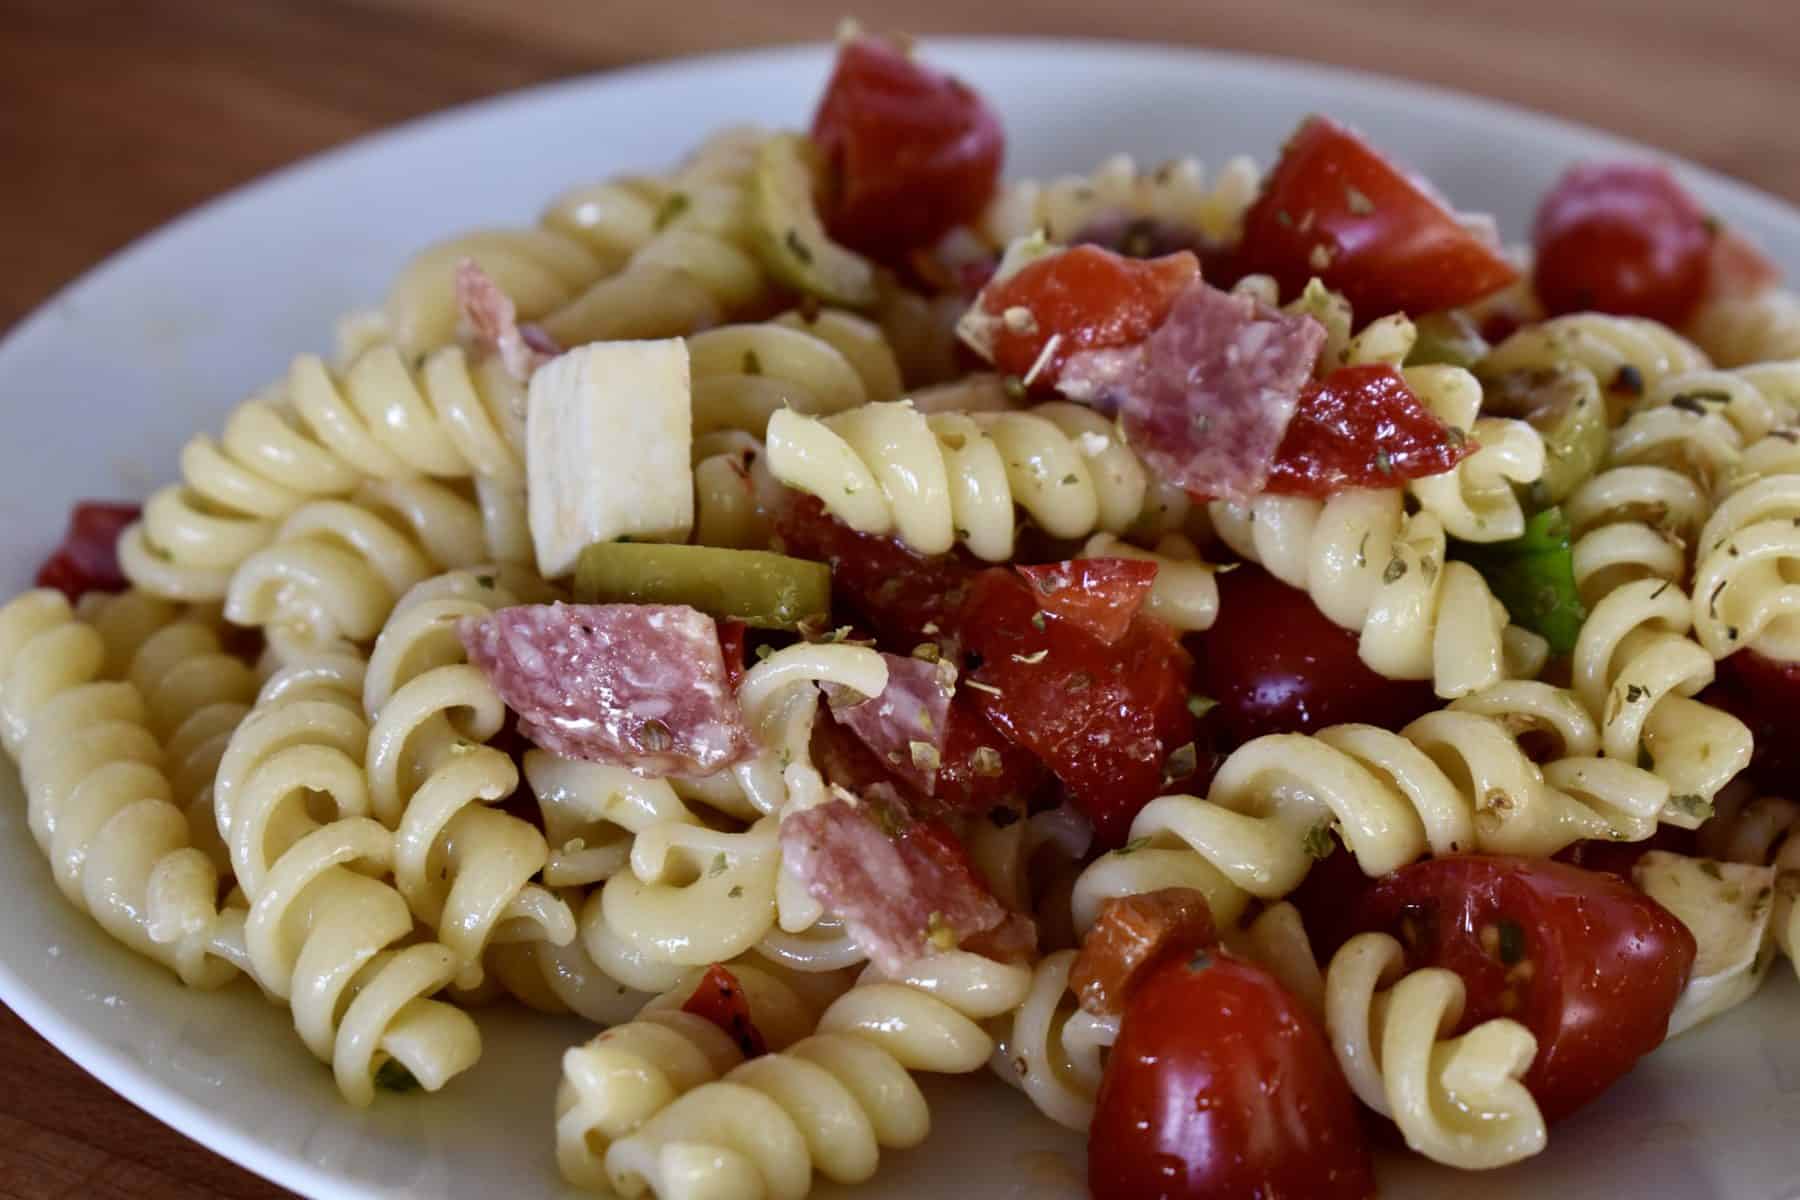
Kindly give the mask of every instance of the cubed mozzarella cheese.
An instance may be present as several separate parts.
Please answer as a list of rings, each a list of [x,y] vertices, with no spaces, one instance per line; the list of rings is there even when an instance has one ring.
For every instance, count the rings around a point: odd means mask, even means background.
[[[1684,923],[1694,935],[1698,950],[1688,981],[1671,1017],[1667,1036],[1672,1037],[1743,1002],[1755,992],[1774,957],[1770,926],[1776,872],[1774,868],[1700,859],[1653,850],[1642,857],[1632,871],[1636,885]]]
[[[571,350],[538,369],[530,381],[527,417],[528,522],[540,570],[550,579],[571,573],[581,550],[592,543],[619,539],[683,541],[693,527],[691,379],[686,343],[677,339],[594,343]]]

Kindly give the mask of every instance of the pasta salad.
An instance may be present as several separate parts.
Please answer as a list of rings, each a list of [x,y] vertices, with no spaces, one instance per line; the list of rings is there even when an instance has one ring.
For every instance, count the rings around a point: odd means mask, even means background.
[[[564,1057],[547,1147],[573,1186],[618,1196],[800,1197],[819,1179],[855,1184],[930,1132],[920,1073],[993,1074],[1085,1145],[1095,1198],[1372,1197],[1381,1131],[1444,1167],[1483,1171],[1523,1160],[1663,1042],[1746,1001],[1799,939],[1800,804],[1790,797],[1800,687],[1800,305],[1773,263],[1653,163],[1581,163],[1560,177],[1519,247],[1338,121],[1307,117],[1269,164],[1107,161],[1085,176],[1003,182],[1004,128],[983,97],[902,42],[847,32],[808,130],[723,129],[670,169],[575,186],[529,227],[475,230],[417,253],[379,306],[344,318],[332,356],[308,354],[181,451],[178,480],[138,502],[82,501],[33,589],[0,607],[0,733],[57,887],[115,938],[198,989],[250,981],[281,1004],[350,1104],[451,1087],[481,1056],[480,1009],[512,1003],[594,1026]]]

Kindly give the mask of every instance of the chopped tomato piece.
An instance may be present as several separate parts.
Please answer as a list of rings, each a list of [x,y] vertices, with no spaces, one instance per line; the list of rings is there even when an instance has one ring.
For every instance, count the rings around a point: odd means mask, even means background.
[[[906,654],[925,641],[939,644],[946,655],[955,656],[955,619],[978,566],[960,553],[931,557],[919,555],[896,540],[856,532],[828,515],[817,498],[789,491],[776,515],[776,526],[785,554],[832,564],[833,609],[864,620],[884,644]]]
[[[136,503],[84,501],[74,505],[63,543],[40,567],[36,577],[36,586],[60,589],[73,601],[88,591],[119,592],[130,586],[118,562],[117,541],[124,529],[139,518],[142,509]]]
[[[963,634],[982,664],[964,687],[998,731],[1038,756],[1067,788],[1074,802],[1094,823],[1098,845],[1121,845],[1138,810],[1166,788],[1183,788],[1199,769],[1194,719],[1187,705],[1190,658],[1165,626],[1140,614],[1124,637],[1110,646],[1071,622],[1047,620],[1039,610],[1037,593],[1012,572],[996,567],[977,577],[964,611]]]
[[[1033,587],[1040,610],[1059,620],[1070,622],[1109,645],[1115,643],[1126,633],[1149,594],[1157,574],[1156,562],[1125,558],[1095,558],[1015,567]]]
[[[1754,754],[1749,773],[1760,785],[1786,794],[1800,775],[1800,663],[1776,662],[1750,649],[1735,652],[1720,662],[1717,681],[1702,694],[1700,700],[1726,710],[1747,724],[1754,736]]]
[[[1105,900],[1092,927],[1086,933],[1070,973],[1070,988],[1085,1011],[1099,1015],[1117,1014],[1125,1008],[1132,986],[1167,954],[1186,953],[1217,942],[1217,933],[1205,895],[1191,888],[1174,887]]]
[[[1271,469],[1265,490],[1272,493],[1324,497],[1348,488],[1390,488],[1409,480],[1447,472],[1474,451],[1463,431],[1452,431],[1419,400],[1396,369],[1380,364],[1336,368],[1325,380],[1305,386]]]
[[[768,1045],[752,1020],[748,998],[735,975],[724,965],[715,963],[708,967],[694,992],[682,1006],[682,1011],[700,1016],[714,1024],[731,1037],[745,1058],[753,1058],[767,1053]]]
[[[1589,310],[1650,318],[1680,325],[1699,302],[1707,282],[1714,233],[1706,214],[1666,168],[1653,163],[1587,163],[1570,168],[1541,202],[1534,225],[1533,287],[1550,315]]]
[[[992,360],[997,370],[1046,387],[1054,383],[1059,369],[1071,354],[1085,350],[1129,347],[1142,342],[1168,315],[1178,294],[1200,277],[1199,260],[1186,251],[1147,261],[1125,257],[1097,246],[1083,245],[1040,258],[984,290],[977,302],[994,323]]]
[[[1537,1052],[1524,1081],[1548,1121],[1559,1120],[1596,1097],[1662,1041],[1697,951],[1693,934],[1668,911],[1620,878],[1549,861],[1499,856],[1452,856],[1409,865],[1379,880],[1361,902],[1358,927],[1390,932],[1405,944],[1408,967],[1445,966],[1460,976],[1468,989],[1461,1030],[1495,1017],[1512,1017],[1527,1026],[1537,1039]]]
[[[1237,743],[1268,733],[1305,732],[1352,720],[1394,729],[1439,706],[1429,681],[1395,681],[1380,677],[1360,660],[1356,635],[1333,624],[1305,592],[1281,582],[1256,565],[1245,564],[1218,576],[1220,603],[1216,624],[1199,638],[1200,690],[1219,706],[1210,713]]]
[[[1051,781],[1048,771],[1033,753],[1016,745],[994,728],[965,688],[952,700],[934,795],[948,806],[965,812],[987,813],[997,808],[1022,814],[1034,807],[1033,802]]]
[[[1249,1197],[1366,1200],[1376,1194],[1372,1165],[1361,1133],[1355,1101],[1318,1019],[1263,968],[1222,951],[1167,957],[1133,989],[1103,1076],[1089,1137],[1089,1190],[1095,1200],[1220,1200]]]
[[[1297,295],[1314,275],[1346,295],[1359,319],[1366,321],[1397,310],[1419,315],[1471,302],[1514,282],[1518,273],[1493,245],[1476,234],[1423,183],[1395,166],[1354,132],[1327,117],[1309,117],[1289,139],[1246,218],[1235,267],[1238,274],[1270,273],[1286,297]]]
[[[907,251],[931,244],[955,226],[973,221],[985,208],[997,186],[1005,140],[997,117],[977,93],[955,78],[918,63],[907,51],[886,40],[860,36],[844,43],[813,120],[811,135],[831,167],[834,183],[824,211],[830,235],[851,247],[890,262],[904,261]]]

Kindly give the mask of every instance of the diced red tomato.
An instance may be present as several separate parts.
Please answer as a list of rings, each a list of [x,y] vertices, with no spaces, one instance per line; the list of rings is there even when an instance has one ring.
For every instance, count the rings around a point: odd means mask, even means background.
[[[1054,383],[1059,369],[1071,354],[1085,350],[1127,347],[1141,343],[1168,315],[1178,294],[1201,277],[1199,260],[1186,251],[1151,260],[1131,259],[1094,245],[1083,245],[1038,259],[1002,281],[989,285],[978,299],[981,310],[996,320],[992,361],[999,372],[1023,378],[1030,375],[1034,386],[1046,387]],[[1032,371],[1053,338],[1056,344],[1042,366]]]
[[[1131,990],[1118,1036],[1105,1068],[1089,1137],[1089,1191],[1096,1200],[1218,1200],[1246,1197],[1364,1200],[1375,1195],[1375,1182],[1355,1103],[1319,1021],[1263,968],[1216,950],[1204,949],[1166,959]]]
[[[1042,616],[1036,592],[1012,572],[996,567],[977,577],[964,610],[963,631],[970,650],[980,657],[981,666],[964,686],[992,724],[1015,743],[1035,753],[1067,787],[1074,802],[1093,821],[1099,845],[1122,845],[1135,813],[1167,787],[1180,788],[1199,767],[1194,721],[1187,704],[1191,660],[1164,624],[1140,615],[1125,636],[1110,646],[1074,624]],[[1187,746],[1187,758],[1174,752]]]
[[[1269,273],[1279,282],[1284,296],[1295,296],[1314,275],[1346,295],[1358,317],[1365,321],[1397,310],[1419,315],[1467,303],[1498,290],[1517,279],[1517,272],[1495,247],[1470,230],[1428,187],[1395,166],[1354,132],[1327,117],[1310,116],[1289,139],[1246,218],[1235,267],[1238,274]]]
[[[833,609],[864,620],[882,642],[900,653],[908,653],[921,642],[938,642],[954,657],[955,619],[978,567],[960,552],[931,558],[917,554],[894,539],[857,533],[828,515],[817,498],[790,491],[776,514],[776,527],[786,554],[832,564]]]
[[[708,967],[695,991],[682,1006],[682,1011],[700,1016],[714,1024],[732,1038],[745,1058],[755,1058],[768,1052],[767,1044],[752,1019],[748,999],[735,975],[724,965],[715,963]]]
[[[965,688],[952,700],[934,795],[955,810],[984,814],[998,807],[1021,813],[1030,810],[1051,779],[1040,759],[998,733]]]
[[[1586,163],[1569,168],[1541,203],[1534,224],[1533,288],[1551,316],[1583,310],[1647,317],[1672,324],[1681,324],[1701,299],[1707,280],[1714,234],[1706,214],[1666,168],[1648,162]]]
[[[1219,938],[1205,895],[1191,888],[1173,887],[1104,900],[1093,924],[1082,936],[1079,952],[1070,970],[1069,987],[1084,1011],[1096,1015],[1120,1015],[1135,985],[1171,953],[1191,955],[1195,948],[1216,944]]]
[[[1526,1025],[1537,1039],[1538,1051],[1524,1080],[1547,1120],[1561,1119],[1595,1098],[1665,1038],[1670,1015],[1686,983],[1697,949],[1692,933],[1664,908],[1617,877],[1549,861],[1496,856],[1453,856],[1412,864],[1381,879],[1362,901],[1358,926],[1392,933],[1406,945],[1408,967],[1444,966],[1459,974],[1468,989],[1463,1030],[1493,1017],[1510,1017]]]
[[[1148,596],[1157,576],[1157,565],[1153,561],[1124,558],[1096,558],[1015,567],[1036,592],[1038,606],[1047,616],[1072,623],[1110,646],[1124,636]]]
[[[1736,652],[1720,662],[1717,681],[1700,696],[1703,701],[1726,710],[1746,723],[1754,735],[1754,754],[1749,774],[1763,785],[1786,793],[1800,774],[1800,663],[1782,663],[1748,649]]]
[[[1219,704],[1213,714],[1237,743],[1268,733],[1305,732],[1352,720],[1395,729],[1439,705],[1428,681],[1395,681],[1380,677],[1359,659],[1356,635],[1333,624],[1305,592],[1281,582],[1256,565],[1245,564],[1218,576],[1220,611],[1213,627],[1199,638],[1199,691]]]
[[[60,589],[73,601],[88,591],[118,592],[130,585],[120,567],[117,554],[117,541],[124,529],[138,519],[142,509],[136,504],[120,502],[84,501],[74,505],[63,543],[41,566],[36,576],[36,586]]]
[[[813,120],[811,136],[831,167],[834,185],[824,213],[831,236],[851,247],[890,262],[901,262],[909,250],[931,244],[955,226],[973,221],[983,211],[997,186],[1005,140],[998,118],[977,93],[955,78],[925,66],[892,42],[859,36],[843,45]]]
[[[1388,488],[1401,486],[1406,481],[1449,471],[1474,450],[1466,437],[1452,431],[1415,396],[1398,371],[1386,365],[1363,365],[1337,368],[1324,381],[1306,385],[1278,451],[1265,490],[1272,493],[1322,498],[1348,488]]]

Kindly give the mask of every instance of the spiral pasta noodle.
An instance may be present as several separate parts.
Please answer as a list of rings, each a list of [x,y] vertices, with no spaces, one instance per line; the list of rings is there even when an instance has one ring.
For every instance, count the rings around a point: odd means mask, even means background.
[[[741,429],[762,437],[771,414],[785,407],[810,415],[829,415],[870,403],[896,400],[902,389],[899,366],[879,326],[843,310],[825,309],[809,317],[795,311],[766,322],[725,326],[694,334],[687,339],[693,388],[694,429],[699,436],[716,430]]]
[[[334,651],[291,663],[270,679],[252,712],[238,726],[221,762],[215,786],[217,815],[239,886],[250,904],[244,934],[252,970],[267,992],[291,1004],[297,1031],[313,1054],[332,1065],[339,1089],[353,1105],[372,1100],[377,1071],[394,1059],[421,1085],[433,1091],[473,1064],[479,1053],[479,1035],[466,1012],[430,998],[457,975],[456,954],[438,941],[415,941],[413,914],[398,891],[378,877],[394,869],[395,836],[372,815],[362,761],[368,733],[358,702],[365,664],[355,655]]]
[[[25,593],[0,609],[0,742],[17,763],[26,797],[28,824],[64,896],[123,944],[172,970],[190,987],[218,987],[247,965],[241,907],[226,920],[197,929],[158,921],[151,900],[160,892],[212,906],[220,878],[210,858],[198,848],[164,769],[165,754],[150,726],[151,710],[134,683],[102,678],[107,646],[99,631],[77,619],[61,593],[41,590]]]
[[[1321,612],[1339,626],[1358,634],[1361,660],[1385,678],[1430,679],[1439,697],[1467,695],[1508,676],[1507,613],[1477,572],[1465,563],[1446,560],[1447,545],[1443,525],[1431,513],[1406,514],[1400,490],[1345,490],[1325,500],[1264,495],[1242,505],[1218,501],[1210,505],[1212,521],[1221,539],[1241,556],[1258,563],[1283,582],[1308,592]]]
[[[545,866],[550,852],[543,834],[526,822],[492,807],[511,797],[520,781],[511,756],[486,744],[504,725],[507,709],[485,674],[468,663],[457,630],[458,621],[486,616],[494,609],[519,601],[506,579],[465,570],[437,577],[409,591],[376,641],[360,700],[371,723],[365,762],[371,812],[394,833],[394,882],[413,912],[454,953],[459,987],[480,982],[482,953],[492,941],[544,940],[565,945],[575,937],[574,916],[560,896],[532,881]]]
[[[1222,764],[1205,799],[1177,794],[1155,799],[1133,819],[1131,847],[1099,857],[1077,880],[1073,900],[1077,928],[1091,926],[1104,899],[1177,885],[1199,890],[1222,925],[1237,919],[1250,896],[1273,900],[1292,891],[1307,875],[1324,832],[1334,828],[1365,873],[1376,877],[1429,854],[1496,853],[1545,857],[1581,839],[1641,840],[1652,833],[1668,795],[1640,772],[1622,779],[1614,768],[1585,757],[1556,778],[1575,789],[1563,791],[1521,750],[1506,722],[1467,707],[1426,714],[1397,733],[1366,725],[1338,725],[1310,734],[1269,734],[1240,746]],[[1576,754],[1590,748],[1592,734],[1577,737]]]
[[[1695,634],[1712,657],[1722,658],[1745,646],[1777,662],[1800,661],[1800,625],[1793,614],[1799,601],[1800,559],[1800,456],[1793,429],[1777,429],[1745,451],[1746,469],[1707,519],[1696,541],[1692,609]],[[1800,363],[1789,364],[1800,374]]]
[[[1597,313],[1576,313],[1556,317],[1518,330],[1490,352],[1479,366],[1483,374],[1549,368],[1572,363],[1588,370],[1597,378],[1615,416],[1648,387],[1652,387],[1669,375],[1704,369],[1712,365],[1704,351],[1661,323],[1644,318],[1614,316]]]
[[[241,404],[228,418],[220,440],[201,434],[188,442],[181,455],[182,482],[156,491],[145,506],[143,520],[126,531],[119,544],[121,567],[136,586],[156,596],[191,601],[224,600],[236,567],[276,538],[282,523],[311,501],[347,498],[368,480],[402,481],[422,475],[444,478],[486,477],[523,488],[521,388],[494,359],[474,362],[457,346],[434,351],[415,369],[388,343],[373,348],[338,372],[313,355],[300,356],[277,386]]]
[[[903,402],[867,405],[825,419],[778,411],[769,422],[767,450],[771,472],[785,484],[818,497],[832,515],[859,532],[895,536],[921,554],[943,553],[959,542],[985,561],[1004,561],[1013,553],[1016,506],[1053,537],[1078,538],[1100,531],[1121,534],[1130,528],[1144,509],[1148,486],[1147,472],[1110,423],[1091,410],[1059,401],[1020,412],[922,413]]]
[[[604,1148],[604,1179],[617,1194],[672,1197],[745,1194],[805,1196],[815,1170],[836,1183],[860,1182],[874,1174],[880,1149],[917,1145],[929,1131],[929,1113],[910,1071],[969,1072],[986,1063],[994,1042],[978,1023],[1016,1007],[1030,982],[1030,971],[957,952],[923,959],[904,981],[866,980],[832,1003],[818,1021],[817,1032],[779,1052],[752,1059],[711,1080],[706,1071],[718,1063],[678,1034],[689,1050],[680,1069],[698,1084],[652,1109]],[[583,1102],[580,1084],[571,1084],[558,1107],[566,1116]],[[591,1162],[577,1159],[571,1180],[599,1180]],[[589,1125],[578,1144],[591,1156],[596,1140]]]
[[[1732,367],[1773,360],[1800,358],[1800,296],[1786,289],[1771,289],[1752,297],[1721,299],[1705,302],[1689,322],[1685,332],[1720,366]]]
[[[1349,940],[1333,958],[1325,978],[1326,1027],[1339,1062],[1354,1091],[1372,1110],[1395,1121],[1412,1150],[1443,1164],[1467,1170],[1491,1169],[1540,1153],[1547,1141],[1547,1124],[1522,1080],[1537,1052],[1536,1040],[1525,1026],[1506,1018],[1493,1018],[1456,1037],[1445,1036],[1461,1020],[1465,987],[1456,972],[1434,967],[1404,973],[1401,944],[1383,933],[1364,933]]]
[[[1068,983],[1077,952],[1067,949],[1048,954],[1033,969],[1031,987],[1018,1007],[996,1023],[999,1030],[992,1065],[995,1074],[1024,1093],[1039,1111],[1066,1128],[1085,1132],[1091,1124],[1104,1067],[1103,1052],[1117,1039],[1118,1018],[1096,1017],[1077,1008]]]
[[[1099,221],[1116,218],[1126,229],[1123,250],[1139,256],[1162,248],[1152,243],[1140,247],[1130,242],[1131,222],[1151,223],[1220,244],[1234,243],[1241,234],[1243,218],[1256,197],[1260,180],[1253,160],[1236,156],[1212,177],[1195,159],[1173,160],[1145,173],[1128,155],[1110,156],[1087,176],[1065,176],[1046,182],[1023,180],[1004,185],[979,222],[979,230],[997,247],[1040,231],[1052,242],[1066,243],[1091,232]],[[1154,226],[1142,236],[1153,237]]]

